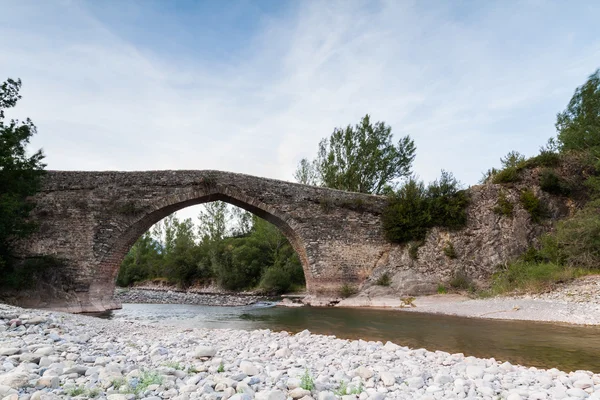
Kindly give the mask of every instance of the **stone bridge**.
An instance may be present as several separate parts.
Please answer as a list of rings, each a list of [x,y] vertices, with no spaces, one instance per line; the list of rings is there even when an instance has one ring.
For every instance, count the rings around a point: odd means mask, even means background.
[[[380,262],[389,247],[384,238],[380,217],[386,198],[304,185],[234,173],[206,170],[202,171],[92,172],[49,171],[44,180],[43,188],[36,198],[36,207],[32,215],[40,224],[39,232],[22,244],[21,253],[27,256],[53,255],[63,260],[61,276],[21,301],[36,306],[79,312],[98,311],[120,307],[113,299],[116,277],[122,260],[135,241],[154,224],[166,216],[188,206],[219,200],[238,206],[276,225],[290,241],[302,262],[309,293],[316,295],[332,295],[344,284],[359,285]]]

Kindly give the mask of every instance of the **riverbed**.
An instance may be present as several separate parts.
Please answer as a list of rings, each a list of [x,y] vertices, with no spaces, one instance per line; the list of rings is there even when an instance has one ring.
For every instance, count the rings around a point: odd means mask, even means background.
[[[123,309],[104,314],[103,317],[119,321],[133,321],[156,326],[173,326],[181,328],[200,328],[248,330],[265,329],[295,333],[307,329],[316,334],[331,335],[345,339],[359,339],[385,342],[389,341],[412,348],[424,348],[430,351],[442,351],[484,358],[491,358],[512,363],[543,368],[558,368],[565,371],[586,370],[600,372],[600,327],[591,327],[523,321],[506,321],[466,318],[453,316],[385,310],[309,307],[292,308],[275,307],[270,303],[263,302],[250,306],[230,307],[165,304],[124,304]]]

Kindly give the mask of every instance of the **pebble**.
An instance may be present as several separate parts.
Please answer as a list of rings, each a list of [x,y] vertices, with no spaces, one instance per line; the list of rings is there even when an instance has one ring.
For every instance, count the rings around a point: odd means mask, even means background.
[[[208,400],[372,400],[395,399],[405,400],[476,399],[536,400],[545,399],[600,399],[600,376],[584,371],[568,373],[557,370],[542,370],[455,354],[414,350],[391,343],[344,340],[328,336],[312,335],[308,330],[292,336],[287,332],[193,329],[151,325],[135,322],[101,320],[87,316],[22,309],[0,304],[0,325],[8,328],[0,334],[0,399],[51,400],[71,397],[88,398],[93,396],[98,400],[134,400],[136,388],[144,381],[144,387],[137,399]]]

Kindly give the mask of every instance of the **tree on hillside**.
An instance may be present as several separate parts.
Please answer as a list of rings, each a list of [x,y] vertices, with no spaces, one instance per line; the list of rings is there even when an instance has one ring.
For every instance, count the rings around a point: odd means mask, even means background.
[[[294,179],[299,183],[307,185],[317,185],[318,181],[317,170],[316,165],[305,158],[300,160],[300,161],[294,174]]]
[[[392,140],[391,127],[382,122],[372,123],[368,113],[358,124],[353,127],[349,125],[345,128],[335,128],[330,138],[321,140],[316,160],[311,163],[307,160],[302,160],[295,175],[296,179],[307,177],[307,183],[310,183],[311,170],[320,185],[331,188],[357,192],[376,194],[382,194],[390,187],[395,187],[398,179],[409,176],[416,149],[413,140],[408,136],[403,137],[395,145]]]
[[[28,216],[34,205],[27,198],[33,195],[39,190],[41,179],[45,165],[42,161],[44,157],[41,149],[29,156],[26,148],[31,138],[36,132],[36,128],[30,119],[22,121],[12,119],[7,121],[5,117],[5,110],[14,107],[21,98],[19,91],[21,87],[21,81],[9,79],[0,85],[0,271],[6,268],[11,257],[12,248],[15,240],[26,236],[34,231],[36,226],[27,220]]]
[[[558,140],[563,150],[579,150],[600,149],[600,68],[594,72],[583,85],[577,88],[566,109],[557,115],[556,127],[558,134]]]

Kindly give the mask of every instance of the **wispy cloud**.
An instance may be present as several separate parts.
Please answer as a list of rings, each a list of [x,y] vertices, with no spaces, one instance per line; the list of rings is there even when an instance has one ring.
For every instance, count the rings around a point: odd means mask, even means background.
[[[112,8],[100,16],[90,8],[91,3],[72,1],[44,3],[3,1],[0,19],[0,74],[24,80],[23,100],[17,113],[31,117],[40,129],[33,145],[44,147],[50,169],[108,169],[131,170],[162,169],[219,169],[289,180],[299,158],[314,156],[319,139],[330,134],[334,127],[354,123],[367,112],[391,125],[396,136],[411,134],[419,148],[414,170],[424,179],[434,179],[442,168],[453,171],[461,181],[471,184],[502,155],[513,149],[531,154],[553,134],[554,115],[564,107],[575,87],[600,65],[600,12],[595,2],[578,2],[580,8],[561,2],[462,2],[459,9],[436,2],[361,1],[291,2],[286,12],[271,15],[266,11],[247,33],[246,47],[237,49],[215,40],[212,50],[202,38],[204,31],[188,16],[178,29],[191,31],[199,40],[172,44],[179,52],[165,51],[174,25],[145,24],[142,17],[135,19],[136,40],[115,28],[110,19],[121,7],[122,2],[105,3]],[[138,42],[145,29],[155,38],[163,28],[161,46]],[[128,3],[127,16],[143,15],[145,3]]]

